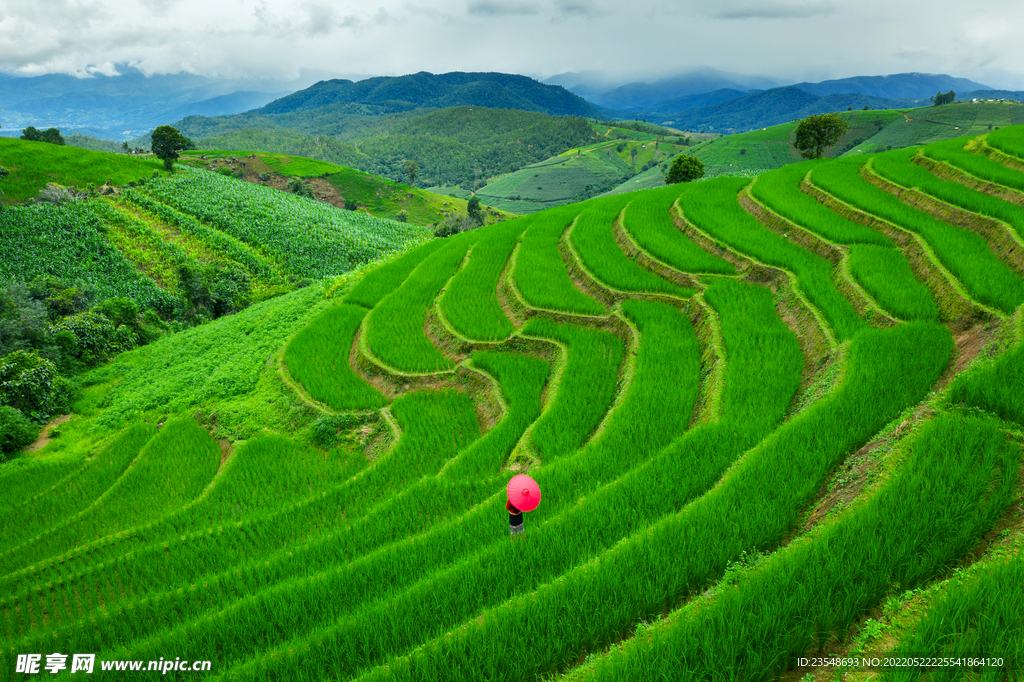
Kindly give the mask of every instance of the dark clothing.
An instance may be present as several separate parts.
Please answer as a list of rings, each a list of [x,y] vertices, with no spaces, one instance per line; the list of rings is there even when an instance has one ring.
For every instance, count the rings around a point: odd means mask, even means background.
[[[509,512],[510,516],[510,526],[521,526],[523,523],[523,516],[521,511],[509,502],[506,503],[506,508]]]

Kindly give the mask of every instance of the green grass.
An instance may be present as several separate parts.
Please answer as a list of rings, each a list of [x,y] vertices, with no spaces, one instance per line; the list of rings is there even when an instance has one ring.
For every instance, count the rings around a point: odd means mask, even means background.
[[[976,407],[995,414],[1002,418],[1024,425],[1024,398],[1021,394],[1020,387],[1024,378],[1024,344],[1019,344],[1011,350],[997,358],[989,360],[960,376],[954,383],[949,393],[948,399],[951,404]]]
[[[596,200],[579,217],[572,231],[570,238],[583,264],[600,282],[615,290],[655,294],[667,294],[685,298],[695,293],[692,289],[685,288],[668,281],[639,266],[625,254],[615,240],[613,225],[618,221],[620,213],[628,201],[628,197],[615,197]]]
[[[565,231],[578,214],[578,207],[550,211],[533,221],[523,236],[513,275],[514,281],[528,304],[535,307],[568,312],[578,314],[603,315],[606,309],[602,304],[578,290],[570,277],[559,251],[559,243]]]
[[[99,301],[118,296],[132,297],[143,307],[167,311],[174,308],[174,297],[159,288],[156,282],[139,272],[134,264],[105,237],[107,227],[103,219],[106,207],[99,199],[86,202],[6,208],[0,210],[0,283],[27,282],[39,276],[55,277],[69,284],[90,287]]]
[[[193,413],[207,405],[220,405],[218,424],[223,436],[247,437],[267,426],[294,428],[303,422],[286,407],[284,417],[274,413],[291,402],[278,395],[264,396],[263,400],[250,403],[244,398],[256,391],[267,360],[280,348],[282,339],[288,338],[306,325],[332,302],[325,300],[322,287],[315,285],[252,306],[236,314],[167,337],[119,356],[110,364],[92,371],[81,378],[83,385],[111,384],[92,428],[102,430],[117,428],[143,414],[151,418],[183,412]]]
[[[97,188],[111,179],[115,185],[124,185],[165,173],[162,162],[153,158],[141,158],[64,146],[0,137],[0,164],[11,172],[0,181],[0,199],[6,203],[24,202],[32,198],[49,183],[76,187],[83,190],[92,185]]]
[[[424,373],[450,370],[455,365],[434,346],[425,334],[424,327],[427,310],[451,277],[458,271],[468,251],[478,239],[478,232],[468,232],[447,239],[445,244],[425,259],[396,290],[387,296],[371,311],[367,320],[366,342],[371,353],[387,365],[401,371]]]
[[[554,323],[541,318],[533,318],[523,327],[522,334],[529,336],[556,340],[567,348],[566,367],[553,404],[537,422],[531,436],[532,443],[542,461],[548,461],[568,454],[581,447],[598,425],[615,396],[618,372],[624,356],[625,349],[622,340],[609,332]]]
[[[940,180],[927,170],[912,161],[917,155],[919,147],[875,156],[871,162],[871,169],[882,177],[896,184],[909,188],[914,188],[945,203],[1004,222],[1013,228],[1020,237],[1024,238],[1024,207],[1004,201],[975,190],[970,189],[956,182]]]
[[[992,131],[985,139],[986,143],[1008,155],[1017,157],[1019,159],[1024,159],[1024,128],[1017,126]],[[1023,115],[1024,113],[1024,107],[1021,107]]]
[[[355,335],[367,313],[365,309],[358,306],[343,304],[325,311],[297,334],[286,346],[284,358],[290,373],[309,393],[312,397],[337,410],[364,410],[382,407],[386,402],[382,393],[364,381],[349,365],[349,355]]]
[[[1024,191],[1024,173],[1012,169],[974,151],[969,151],[964,147],[971,142],[965,138],[960,138],[949,141],[930,145],[923,150],[923,154],[932,159],[945,162],[962,171],[977,178],[1014,189],[1020,191]]]
[[[169,422],[154,438],[136,441],[141,449],[137,459],[95,503],[74,515],[52,524],[43,532],[29,540],[13,547],[1,557],[0,572],[6,574],[40,559],[63,553],[86,541],[156,518],[194,500],[210,482],[220,463],[221,453],[217,444],[194,419],[185,418]],[[137,444],[132,442],[126,454],[130,458]]]
[[[471,254],[467,265],[456,274],[440,300],[445,317],[459,334],[474,341],[498,341],[507,338],[515,329],[503,311],[497,299],[498,282],[512,251],[529,223],[529,219],[520,219],[487,229],[487,233],[481,236]]]
[[[735,268],[728,262],[703,250],[686,237],[675,225],[673,218],[675,200],[687,189],[681,185],[633,195],[624,217],[624,228],[637,243],[656,258],[678,270],[689,273],[735,274]]]
[[[437,239],[426,242],[413,248],[368,272],[359,281],[344,298],[344,302],[372,308],[401,285],[404,281],[420,263],[432,253],[446,244],[444,240]]]
[[[908,634],[891,653],[898,657],[914,656],[919,652],[954,659],[988,657],[1001,659],[1001,665],[995,662],[982,666],[971,666],[976,679],[989,680],[1010,679],[1024,667],[1024,594],[1019,588],[1024,582],[1024,557],[1018,549],[1015,555],[995,562],[965,576],[957,576],[954,583],[937,603],[933,604],[913,632]],[[912,668],[887,670],[881,678],[887,682],[911,682],[920,678],[918,671]],[[963,679],[964,668],[950,667],[936,669],[929,674],[929,679],[938,682]]]
[[[882,246],[866,244],[855,244],[850,248],[849,257],[850,270],[858,282],[878,303],[884,310],[900,320],[923,320],[938,321],[939,313],[934,300],[925,286],[915,278],[907,260],[899,250]]]
[[[668,679],[686,674],[692,679],[718,679],[713,671],[728,668],[731,679],[766,679],[793,666],[794,661],[837,633],[844,633],[856,619],[880,602],[893,587],[904,591],[918,586],[961,558],[989,528],[1008,503],[1016,480],[1001,473],[1015,470],[1020,450],[1010,445],[995,423],[945,414],[926,426],[914,440],[908,464],[871,500],[806,542],[785,549],[739,580],[737,586],[725,585],[714,601],[689,608],[605,656],[575,679],[611,680],[628,679]],[[934,635],[927,646],[905,649],[917,655],[939,655]],[[963,643],[958,648],[967,655],[990,648],[974,638],[976,650]],[[932,539],[926,544],[915,540],[925,536]],[[1005,631],[997,627],[992,634],[998,637]]]
[[[720,178],[703,183],[699,192],[689,192],[682,195],[680,205],[686,218],[712,237],[729,245],[741,253],[751,256],[766,264],[786,269],[796,276],[799,288],[820,311],[840,340],[847,340],[865,326],[850,303],[840,294],[832,280],[832,267],[830,263],[769,230],[742,209],[735,196],[749,181],[743,178]]]
[[[367,680],[421,679],[476,680],[483,670],[490,679],[524,679],[577,662],[581,653],[611,644],[632,624],[660,613],[666,605],[699,589],[745,551],[773,546],[787,535],[804,505],[816,493],[832,466],[903,409],[923,397],[947,363],[953,345],[947,331],[937,327],[918,325],[885,332],[866,330],[854,341],[847,375],[839,391],[780,428],[738,466],[722,484],[692,504],[585,563],[534,590],[481,613],[479,617],[399,658],[395,656],[363,678]],[[304,657],[289,657],[286,665],[300,664]],[[881,362],[891,371],[876,373]],[[674,486],[663,486],[652,497]],[[902,354],[915,347],[917,355]]]
[[[47,527],[60,524],[92,504],[112,486],[131,464],[142,448],[157,433],[154,425],[135,424],[120,434],[94,457],[77,470],[54,482],[51,487],[33,494],[10,480],[5,484],[18,493],[8,498],[13,503],[0,522],[4,538],[13,546],[46,531]]]
[[[1024,281],[997,258],[983,238],[976,233],[938,220],[903,203],[894,196],[866,182],[859,174],[860,166],[868,160],[861,158],[819,166],[812,172],[812,182],[841,200],[903,228],[921,235],[942,263],[964,286],[971,295],[980,302],[1010,313],[1024,301]]]
[[[760,176],[751,184],[751,191],[754,197],[780,215],[829,241],[839,244],[871,244],[890,247],[894,245],[889,238],[877,231],[838,215],[800,189],[801,181],[821,162],[809,161],[795,164]]]

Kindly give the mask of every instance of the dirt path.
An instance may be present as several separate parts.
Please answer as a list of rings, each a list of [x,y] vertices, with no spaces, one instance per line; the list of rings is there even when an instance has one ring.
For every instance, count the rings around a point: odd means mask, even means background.
[[[50,421],[43,429],[36,441],[27,447],[25,451],[30,452],[36,451],[46,446],[52,439],[50,435],[51,431],[66,422],[71,418],[72,414],[67,414],[58,417]]]

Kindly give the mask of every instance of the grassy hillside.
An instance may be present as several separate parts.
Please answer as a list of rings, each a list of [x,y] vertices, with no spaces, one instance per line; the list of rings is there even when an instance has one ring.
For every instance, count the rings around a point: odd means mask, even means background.
[[[586,199],[608,191],[630,178],[654,166],[664,163],[689,147],[680,143],[681,136],[666,137],[647,133],[621,134],[621,139],[615,139],[615,131],[608,131],[612,139],[573,149],[512,173],[498,177],[476,192],[483,203],[517,213],[529,213]]]
[[[217,314],[290,289],[306,281],[340,275],[370,261],[384,257],[430,235],[425,227],[345,210],[285,192],[179,164],[174,174],[166,174],[160,161],[18,140],[0,140],[0,158],[10,171],[0,182],[6,202],[28,201],[49,183],[76,185],[82,191],[75,197],[57,197],[58,204],[12,206],[0,211],[1,250],[0,287],[30,283],[37,278],[53,277],[65,286],[81,288],[96,304],[113,297],[132,297],[143,310],[152,309],[167,321],[182,320],[193,307],[218,309]],[[373,193],[382,212],[394,214],[387,202],[408,207],[425,221],[445,209],[443,197],[393,198],[397,193],[382,182],[363,181],[363,191]],[[222,295],[235,303],[214,306],[200,281],[183,282],[181,277],[207,279],[209,287],[226,278],[232,282]],[[93,191],[110,180],[115,186],[109,195]],[[314,161],[294,160],[308,171]],[[332,167],[344,176],[353,172]]]
[[[1013,103],[961,103],[902,110],[880,110],[837,112],[850,123],[850,128],[833,149],[826,150],[826,157],[831,158],[842,155],[855,155],[908,147],[970,134],[980,134],[999,127],[1024,123],[1024,107]],[[748,132],[717,137],[694,146],[688,151],[704,162],[707,175],[760,172],[803,160],[793,144],[796,121]],[[620,192],[663,186],[663,172],[650,170],[640,176],[624,183],[613,191]]]
[[[204,150],[183,153],[182,161],[196,167],[218,172],[231,174],[247,181],[286,191],[289,178],[300,178],[312,189],[316,198],[339,208],[346,208],[346,202],[355,201],[359,210],[378,217],[394,219],[404,213],[406,220],[412,224],[424,226],[443,222],[449,216],[466,214],[466,198],[454,198],[392,181],[353,169],[312,158],[283,154],[243,151]],[[494,212],[490,220],[507,217],[506,213]]]
[[[81,189],[101,186],[109,180],[114,184],[123,185],[164,173],[162,161],[151,158],[146,159],[38,142],[32,142],[0,137],[0,164],[10,172],[0,180],[0,189],[3,193],[2,200],[7,203],[23,202],[33,197],[50,182],[66,186],[75,186]]]
[[[460,186],[471,190],[483,185],[488,177],[512,171],[596,138],[595,132],[584,119],[509,109],[463,106],[406,116],[379,117],[344,115],[340,117],[330,115],[324,121],[295,119],[299,114],[246,114],[232,125],[233,118],[216,119],[190,118],[175,124],[188,136],[206,149],[241,149],[306,156],[355,168],[399,182],[405,180],[405,165],[410,159],[418,164],[420,183],[424,186]]]
[[[951,678],[1020,679],[1024,672],[1024,451],[1024,126],[883,153],[792,164],[749,178],[728,177],[588,200],[428,242],[327,284],[314,284],[130,352],[83,376],[72,415],[48,444],[1,466],[0,670],[11,670],[24,652],[95,652],[97,669],[121,661],[155,662],[170,680],[195,678],[173,662],[198,661],[217,680],[334,679],[362,680],[624,680],[813,679],[875,675],[861,657],[943,657],[963,662],[942,668]],[[510,543],[507,504],[511,477],[526,472],[539,484],[542,500]],[[210,202],[188,185],[207,174],[192,170],[144,187],[153,198],[208,214]],[[261,188],[212,175],[236,186],[217,223],[245,232]],[[931,680],[935,673],[912,661],[881,679]],[[267,243],[284,252],[297,235]]]

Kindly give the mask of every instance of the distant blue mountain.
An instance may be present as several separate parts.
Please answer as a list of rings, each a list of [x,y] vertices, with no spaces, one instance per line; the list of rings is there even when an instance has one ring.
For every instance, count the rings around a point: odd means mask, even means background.
[[[794,86],[808,92],[819,95],[855,93],[879,97],[894,98],[927,99],[939,92],[990,90],[988,86],[967,79],[941,74],[903,73],[884,76],[864,76],[824,81],[817,83],[799,83]]]

